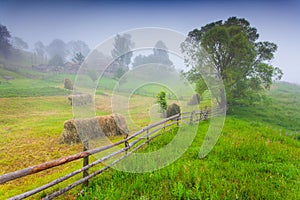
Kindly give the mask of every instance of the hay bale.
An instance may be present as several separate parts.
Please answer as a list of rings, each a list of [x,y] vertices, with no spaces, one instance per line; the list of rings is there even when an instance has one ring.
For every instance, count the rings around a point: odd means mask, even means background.
[[[68,144],[79,143],[81,141],[77,132],[75,125],[74,120],[68,120],[64,122],[64,130],[60,139],[60,143],[64,143]]]
[[[171,117],[172,116],[180,113],[180,106],[174,103],[170,105],[169,105],[166,112],[167,116],[167,117]]]
[[[65,79],[64,80],[64,88],[69,90],[73,90],[73,84],[71,80],[67,78]]]
[[[198,105],[200,102],[200,95],[198,94],[194,94],[191,98],[187,104],[188,105]]]
[[[64,122],[64,130],[62,134],[60,139],[60,143],[64,143],[69,144],[78,143],[82,141],[91,140],[107,136],[127,135],[129,132],[126,121],[124,117],[118,114],[103,116],[98,116],[93,118],[75,119],[68,120]]]
[[[122,115],[118,114],[114,114],[114,116],[113,114],[114,120],[118,128],[117,131],[118,135],[126,135],[130,132],[129,131],[126,120]]]
[[[73,94],[75,95],[70,95],[69,94],[68,99],[70,103],[70,105],[78,106],[85,105],[93,103],[93,96],[89,94]]]

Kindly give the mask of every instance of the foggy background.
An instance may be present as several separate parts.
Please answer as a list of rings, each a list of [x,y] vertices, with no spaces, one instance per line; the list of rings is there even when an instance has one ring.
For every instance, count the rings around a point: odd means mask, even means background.
[[[269,0],[265,1],[194,1],[151,1],[147,2],[141,1],[91,1],[93,0],[81,1],[77,0],[73,1],[41,1],[33,0],[23,1],[12,0],[8,1],[0,1],[0,23],[8,28],[12,36],[20,37],[29,44],[29,50],[33,48],[33,44],[41,40],[46,46],[54,39],[58,38],[65,42],[81,40],[85,42],[91,50],[108,38],[113,37],[118,33],[130,29],[146,27],[159,27],[172,29],[186,35],[195,28],[200,28],[208,23],[220,20],[225,20],[231,16],[236,16],[239,18],[244,18],[250,22],[252,26],[257,28],[260,35],[259,40],[273,42],[278,45],[278,49],[272,64],[282,69],[284,73],[283,80],[300,84],[299,76],[300,72],[299,50],[300,38],[299,13],[300,1],[294,0],[287,1],[281,0],[273,1]]]

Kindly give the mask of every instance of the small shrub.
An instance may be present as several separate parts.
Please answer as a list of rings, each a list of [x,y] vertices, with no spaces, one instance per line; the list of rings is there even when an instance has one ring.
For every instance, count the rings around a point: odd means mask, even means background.
[[[162,91],[156,95],[156,103],[158,103],[161,109],[161,111],[166,110],[167,108],[166,93],[163,91]]]
[[[73,90],[73,84],[71,80],[67,78],[64,80],[64,88],[66,89]]]
[[[160,108],[160,112],[162,113],[161,117],[166,117],[167,102],[166,97],[166,93],[163,91],[159,92],[156,96],[156,103],[158,103]]]
[[[181,109],[180,111],[180,106],[174,103],[170,105],[169,105],[166,112],[167,113],[167,117],[170,117],[176,114],[180,113]]]
[[[198,94],[194,94],[191,98],[187,104],[188,105],[198,105],[200,102],[200,95]]]

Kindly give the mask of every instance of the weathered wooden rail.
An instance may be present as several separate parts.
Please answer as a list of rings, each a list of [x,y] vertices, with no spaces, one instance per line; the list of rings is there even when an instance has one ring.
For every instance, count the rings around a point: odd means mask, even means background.
[[[67,156],[61,158],[37,165],[13,172],[1,175],[0,178],[0,184],[4,184],[10,181],[24,177],[33,174],[80,159],[83,159],[83,167],[48,183],[39,187],[16,196],[10,198],[10,200],[24,199],[64,181],[80,173],[83,173],[83,177],[69,185],[43,198],[44,199],[52,199],[64,193],[81,184],[88,185],[88,180],[103,172],[123,159],[129,156],[133,153],[147,144],[152,140],[162,134],[162,130],[173,125],[179,125],[179,122],[185,120],[185,122],[191,124],[199,121],[208,119],[208,108],[204,111],[199,111],[187,112],[175,115],[155,123],[151,124],[115,143],[102,147],[89,150],[85,147],[84,151],[73,155]],[[124,143],[124,147],[91,163],[88,162],[88,157],[94,154],[122,145]],[[89,174],[87,170],[105,161],[123,153],[125,154],[115,160],[111,163],[90,174]]]

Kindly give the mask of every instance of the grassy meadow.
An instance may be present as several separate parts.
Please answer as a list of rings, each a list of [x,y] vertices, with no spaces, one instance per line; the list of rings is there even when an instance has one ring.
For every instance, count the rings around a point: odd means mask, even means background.
[[[209,125],[209,121],[200,123],[197,136],[192,144],[180,159],[162,169],[149,173],[139,174],[122,172],[111,169],[90,181],[90,186],[84,189],[84,195],[80,194],[81,185],[58,199],[209,199],[300,199],[300,86],[284,83],[275,83],[268,94],[268,98],[260,104],[232,108],[227,116],[223,131],[215,147],[207,157],[200,159],[198,153],[206,131]],[[4,69],[0,67],[0,174],[6,173],[82,151],[82,144],[72,145],[59,144],[59,139],[63,129],[63,121],[73,118],[72,109],[66,97],[72,92],[63,88],[63,78],[75,79],[75,75],[37,73],[29,70],[16,73]],[[129,130],[135,131],[142,127],[160,119],[159,115],[153,114],[157,107],[150,107],[155,103],[154,93],[159,89],[156,85],[149,88],[142,88],[130,97],[129,103],[130,113],[121,113],[131,118],[128,122]],[[29,190],[55,179],[82,166],[82,161],[78,161],[0,185],[0,199],[5,199]],[[111,94],[108,90],[114,86],[115,80],[104,78],[96,92],[96,115],[102,115],[111,113]],[[176,129],[164,133],[161,137],[153,141],[141,151],[153,151],[167,144],[176,135]],[[43,192],[33,196],[32,199],[39,199],[49,192],[67,185],[80,177],[80,174],[71,179]],[[186,98],[180,101],[170,97],[169,103],[177,101],[185,110],[191,110],[196,108],[186,107]],[[187,135],[193,129],[197,125],[184,127]],[[209,103],[209,96],[200,103],[201,108]],[[14,77],[10,80],[5,80],[5,76]]]

